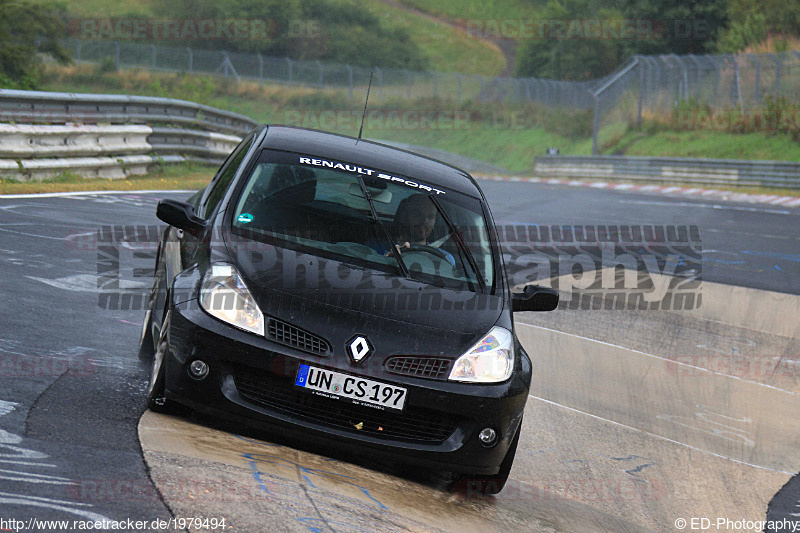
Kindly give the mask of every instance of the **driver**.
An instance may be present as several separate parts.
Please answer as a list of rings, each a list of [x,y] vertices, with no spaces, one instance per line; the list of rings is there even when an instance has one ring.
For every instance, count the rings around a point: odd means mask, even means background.
[[[433,231],[438,212],[436,206],[423,194],[415,194],[402,200],[399,204],[394,218],[392,234],[399,252],[409,249],[414,245],[429,246],[428,239]],[[455,267],[455,260],[451,254],[441,248],[436,248],[446,256],[446,258],[451,265]],[[392,251],[383,249],[378,251],[388,256]]]

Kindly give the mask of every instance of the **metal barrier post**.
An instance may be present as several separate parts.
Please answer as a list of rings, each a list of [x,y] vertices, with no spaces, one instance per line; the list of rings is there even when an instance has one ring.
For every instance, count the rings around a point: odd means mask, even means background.
[[[780,93],[781,72],[782,68],[782,61],[778,58],[772,52],[767,55],[775,62],[776,66],[776,76],[775,87],[774,91],[776,95]]]
[[[592,145],[592,155],[597,155],[598,149],[599,118],[599,98],[597,94],[593,94],[594,102],[593,122]]]
[[[639,63],[639,57],[635,55],[635,59],[639,67],[638,69],[639,89],[637,113],[637,129],[641,130],[642,126],[642,120],[644,100],[645,84],[645,75],[644,69],[641,63]]]

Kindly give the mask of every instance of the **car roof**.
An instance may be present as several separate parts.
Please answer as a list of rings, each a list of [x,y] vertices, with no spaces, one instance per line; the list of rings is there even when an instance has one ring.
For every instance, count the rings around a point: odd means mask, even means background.
[[[317,130],[281,125],[266,125],[267,131],[260,148],[287,151],[375,168],[382,171],[420,180],[478,198],[483,198],[481,191],[472,177],[464,171],[439,161],[397,148],[371,141]]]

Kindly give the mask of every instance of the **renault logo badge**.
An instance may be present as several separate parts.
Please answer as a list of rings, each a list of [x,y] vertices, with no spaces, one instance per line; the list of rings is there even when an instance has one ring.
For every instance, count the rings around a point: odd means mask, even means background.
[[[371,354],[373,350],[373,348],[367,338],[361,335],[356,335],[349,340],[346,344],[346,350],[355,363],[359,363]]]

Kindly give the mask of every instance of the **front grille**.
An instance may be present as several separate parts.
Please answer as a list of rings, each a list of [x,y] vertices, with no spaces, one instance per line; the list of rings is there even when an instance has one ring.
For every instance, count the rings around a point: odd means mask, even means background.
[[[304,351],[320,355],[327,354],[330,350],[330,346],[327,341],[318,336],[302,330],[288,323],[269,317],[267,325],[267,337],[276,342],[294,347]]]
[[[237,368],[234,372],[234,382],[241,396],[250,402],[276,412],[330,427],[373,436],[402,441],[424,443],[439,443],[447,439],[455,430],[456,424],[453,420],[433,411],[407,406],[403,412],[395,412],[356,405],[343,398],[334,400],[294,388],[294,379],[290,381],[248,368]],[[360,424],[361,430],[355,427]]]
[[[443,379],[448,376],[451,363],[451,360],[443,358],[425,357],[393,357],[387,360],[385,364],[387,371],[397,374],[434,379]]]

